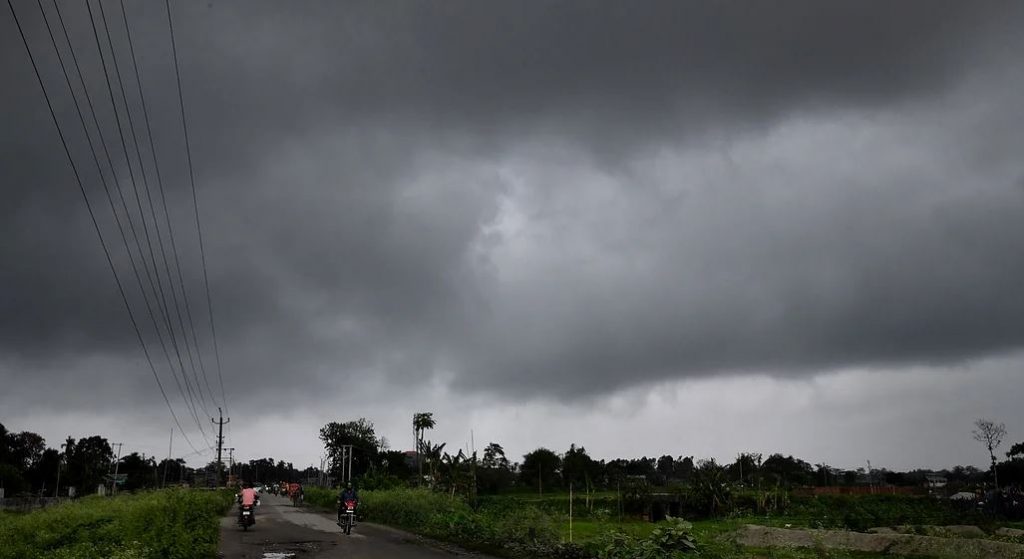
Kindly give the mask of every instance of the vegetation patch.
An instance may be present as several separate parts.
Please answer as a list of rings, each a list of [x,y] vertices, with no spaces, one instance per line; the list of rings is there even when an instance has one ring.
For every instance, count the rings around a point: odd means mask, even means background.
[[[964,559],[999,557],[1006,558],[1024,558],[1024,546],[1004,542],[976,539],[953,538],[907,534],[867,534],[847,531],[786,529],[749,525],[740,531],[738,541],[745,546],[771,548],[810,548],[826,552],[833,549],[903,556],[953,557]]]
[[[218,541],[219,518],[232,506],[231,493],[175,489],[120,496],[115,498],[92,497],[26,514],[0,516],[0,559],[96,559],[101,558],[124,559],[205,559],[215,555]]]

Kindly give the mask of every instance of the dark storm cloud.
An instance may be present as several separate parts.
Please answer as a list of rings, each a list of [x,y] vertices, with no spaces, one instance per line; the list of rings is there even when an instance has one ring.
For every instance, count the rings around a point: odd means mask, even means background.
[[[175,6],[214,303],[232,389],[259,397],[270,382],[307,389],[371,373],[411,386],[436,374],[476,389],[532,393],[605,391],[638,381],[763,369],[785,374],[858,365],[959,360],[1020,347],[1024,313],[1021,294],[1024,206],[1017,155],[1021,107],[998,89],[1020,85],[1019,3],[721,2],[687,3],[327,3],[305,6],[216,3]],[[135,342],[16,34],[4,33],[3,159],[1,351],[28,365],[109,353],[135,356]],[[163,13],[131,8],[153,122],[197,323],[205,324],[203,296]],[[83,50],[93,95],[105,95],[84,14],[68,8],[74,42]],[[34,47],[46,50],[45,30],[30,3],[22,6]],[[48,86],[61,86],[54,55],[42,54]],[[76,117],[66,93],[56,98],[62,122],[72,126]],[[117,238],[108,209],[100,214],[109,240]],[[80,136],[72,145],[79,160],[89,162]],[[93,169],[87,187],[103,203]],[[863,148],[851,135],[864,133],[875,147]],[[118,267],[132,282],[120,248]],[[892,160],[903,149],[911,166]],[[100,117],[114,134],[108,108]],[[838,128],[814,125],[837,118]]]

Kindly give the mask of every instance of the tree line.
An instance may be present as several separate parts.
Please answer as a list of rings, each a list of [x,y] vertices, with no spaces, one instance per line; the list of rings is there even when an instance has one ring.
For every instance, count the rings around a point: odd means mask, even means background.
[[[96,492],[100,485],[113,489],[115,471],[120,481],[117,485],[118,489],[131,491],[175,484],[193,484],[199,472],[214,471],[212,463],[203,468],[195,469],[187,467],[184,458],[160,459],[135,452],[118,456],[112,443],[104,436],[94,435],[77,439],[69,437],[55,447],[49,447],[43,437],[30,431],[10,432],[0,423],[0,485],[7,497],[30,495],[48,497],[91,494]]]
[[[479,452],[448,449],[446,443],[429,441],[425,435],[437,425],[432,413],[424,412],[413,415],[414,452],[393,451],[384,437],[378,436],[373,423],[365,418],[323,425],[319,434],[329,457],[324,471],[314,467],[297,470],[292,463],[267,457],[224,466],[213,461],[201,468],[189,468],[182,458],[161,459],[132,452],[118,457],[109,441],[101,435],[66,440],[52,449],[40,435],[27,431],[13,433],[0,424],[0,485],[8,497],[28,493],[43,496],[67,495],[72,486],[80,494],[93,493],[99,485],[110,485],[115,470],[122,479],[121,490],[136,490],[175,484],[211,484],[217,470],[251,482],[340,480],[348,462],[341,464],[342,448],[352,447],[350,476],[365,489],[410,484],[473,496],[509,492],[549,492],[569,489],[589,492],[641,485],[663,487],[675,484],[708,485],[725,482],[738,486],[779,488],[862,485],[919,486],[940,475],[951,488],[991,485],[1024,485],[1024,442],[1014,444],[1004,453],[999,453],[1006,427],[995,422],[979,420],[973,435],[985,445],[992,466],[984,471],[969,465],[940,470],[891,471],[884,468],[839,469],[823,463],[813,464],[793,456],[744,452],[728,463],[682,455],[604,460],[592,458],[584,447],[572,444],[563,452],[539,447],[517,459],[509,458],[501,444],[491,441]]]
[[[328,472],[336,481],[342,477],[341,449],[349,444],[353,449],[351,476],[368,488],[409,483],[420,484],[447,491],[472,495],[515,491],[540,493],[565,490],[570,487],[588,492],[640,485],[663,487],[674,484],[707,485],[726,483],[742,487],[781,488],[864,485],[885,486],[923,486],[938,475],[951,488],[981,486],[998,480],[1005,484],[1024,485],[1024,443],[1016,443],[1005,454],[1006,460],[998,461],[995,453],[1005,435],[1005,427],[979,419],[974,437],[985,444],[992,462],[991,470],[981,470],[972,466],[957,466],[951,469],[898,471],[872,467],[851,469],[837,468],[824,463],[813,464],[791,455],[740,452],[732,463],[720,464],[712,459],[696,459],[692,456],[663,455],[659,457],[621,458],[608,460],[592,458],[583,446],[572,444],[563,452],[541,447],[527,453],[519,460],[509,459],[500,443],[490,442],[481,452],[447,451],[446,444],[429,441],[425,435],[437,425],[430,412],[414,414],[413,427],[416,447],[412,454],[392,450],[385,439],[377,435],[372,422],[364,418],[346,422],[330,422],[319,431],[329,458]],[[994,426],[999,441],[977,434]]]

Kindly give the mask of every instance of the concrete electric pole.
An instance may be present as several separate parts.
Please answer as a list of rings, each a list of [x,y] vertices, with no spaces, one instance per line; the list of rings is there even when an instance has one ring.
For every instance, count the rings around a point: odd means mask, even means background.
[[[222,408],[218,408],[219,416],[219,420],[215,420],[211,417],[211,422],[219,426],[217,441],[217,462],[216,483],[216,487],[221,487],[221,481],[222,454],[224,441],[223,434],[223,426],[230,422],[230,418],[226,419],[223,416]]]

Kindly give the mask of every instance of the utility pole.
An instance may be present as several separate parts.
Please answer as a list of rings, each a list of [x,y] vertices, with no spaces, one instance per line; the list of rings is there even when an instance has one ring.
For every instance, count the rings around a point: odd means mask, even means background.
[[[226,449],[229,453],[229,458],[228,475],[229,479],[232,475],[234,462],[233,459],[233,451],[235,450],[234,446]]]
[[[71,450],[66,442],[59,445],[62,450],[58,463],[57,482],[55,492],[55,497],[59,497],[59,487],[61,471],[61,466],[63,462],[67,459],[67,453]]]
[[[217,461],[216,486],[220,488],[220,483],[222,460],[222,453],[224,440],[223,435],[223,426],[230,422],[230,418],[226,419],[223,416],[222,408],[218,408],[219,416],[219,420],[215,420],[211,417],[211,422],[219,426],[217,441]]]
[[[167,462],[165,462],[165,467],[163,477],[162,487],[166,487],[167,474],[170,464],[172,454],[173,440],[173,433],[174,431],[172,427],[170,430],[170,435],[169,448],[168,453]]]
[[[64,459],[63,456],[59,456],[58,461],[57,476],[56,485],[54,493],[54,498],[59,497],[59,487],[61,472],[61,467]]]
[[[352,474],[352,467],[353,445],[341,445],[341,455],[340,459],[341,473],[339,482],[344,483],[351,480]]]
[[[117,477],[119,469],[119,461],[122,447],[123,443],[116,443],[118,450],[117,457],[115,460],[114,478],[112,484],[112,494],[116,493],[117,485]]]

